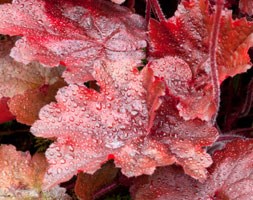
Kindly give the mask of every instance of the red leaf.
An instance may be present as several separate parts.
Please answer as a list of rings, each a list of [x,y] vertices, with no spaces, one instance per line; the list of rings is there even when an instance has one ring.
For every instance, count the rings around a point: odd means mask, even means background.
[[[204,184],[202,184],[186,175],[183,172],[179,167],[169,167],[159,168],[151,177],[145,176],[139,178],[131,189],[131,191],[134,200],[154,200],[158,199],[175,200],[191,200],[224,199],[233,199],[248,200],[252,198],[253,194],[252,187],[253,189],[253,172],[252,168],[253,164],[253,140],[236,140],[227,144],[224,149],[215,153],[213,157],[214,164],[209,169],[209,177]]]
[[[182,166],[187,174],[201,181],[205,180],[207,176],[207,172],[206,168],[212,164],[212,160],[209,154],[208,155],[203,147],[211,146],[213,142],[217,139],[218,134],[215,128],[206,122],[197,119],[185,121],[182,117],[180,117],[176,106],[178,102],[175,97],[171,95],[169,90],[167,87],[166,95],[163,99],[163,102],[158,111],[151,132],[152,138],[158,142],[163,144],[173,156],[176,163]]]
[[[111,65],[102,67],[99,65],[96,69],[95,77],[100,87],[100,93],[94,90],[81,86],[73,85],[60,89],[56,97],[57,103],[52,103],[44,107],[40,113],[40,120],[35,122],[31,130],[35,136],[53,138],[57,138],[56,142],[50,146],[46,153],[47,158],[50,164],[45,180],[45,187],[48,188],[58,183],[68,180],[79,171],[83,171],[89,173],[93,173],[108,159],[109,155],[114,157],[115,166],[122,168],[122,172],[128,176],[136,176],[142,174],[152,174],[156,166],[169,164],[173,163],[165,148],[160,148],[155,142],[149,141],[147,136],[149,133],[148,129],[152,126],[152,121],[148,116],[150,107],[153,113],[160,103],[157,98],[164,94],[164,90],[163,83],[154,79],[151,69],[142,70],[141,75],[137,70],[131,71],[120,67],[116,68]],[[150,113],[151,117],[155,114]],[[149,83],[145,82],[150,79]]]
[[[243,14],[244,13],[250,15],[250,16],[253,15],[253,1],[251,0],[239,0],[239,8]]]
[[[150,52],[151,56],[161,58],[159,57],[170,56],[174,57],[175,62],[183,62],[188,66],[188,70],[192,75],[188,77],[188,83],[185,89],[189,91],[187,95],[177,94],[173,94],[181,99],[178,105],[180,115],[187,119],[191,119],[198,118],[209,121],[216,110],[215,106],[213,102],[210,62],[209,58],[210,36],[212,26],[214,22],[214,14],[210,13],[208,1],[202,0],[192,0],[188,1],[184,0],[179,5],[174,17],[171,18],[166,21],[158,22],[154,20],[150,21],[149,31],[151,51]],[[253,45],[253,22],[247,22],[245,18],[233,20],[231,11],[225,10],[222,13],[218,43],[216,56],[217,60],[219,77],[221,83],[226,77],[235,75],[244,72],[251,67],[249,55],[247,53],[248,49]],[[178,68],[176,63],[174,67]],[[208,98],[209,103],[206,103]]]
[[[82,83],[93,79],[93,70],[94,66],[102,62],[107,64],[131,66],[134,67],[139,65],[141,60],[145,55],[142,49],[146,47],[146,37],[144,20],[140,16],[133,14],[127,9],[103,0],[72,1],[56,0],[51,1],[35,0],[23,0],[19,1],[13,1],[13,4],[0,5],[0,32],[5,34],[14,35],[22,35],[22,38],[16,42],[16,47],[12,49],[11,55],[17,60],[27,64],[29,62],[34,60],[50,66],[56,66],[63,63],[67,68],[64,75],[68,83]]]
[[[8,107],[7,103],[9,99],[10,98],[1,98],[0,101],[0,124],[10,121],[16,118],[14,117],[16,116],[12,116],[14,115],[9,111],[9,107]]]

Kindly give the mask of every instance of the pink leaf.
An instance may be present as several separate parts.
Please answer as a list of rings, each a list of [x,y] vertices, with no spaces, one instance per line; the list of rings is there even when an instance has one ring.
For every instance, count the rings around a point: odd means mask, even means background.
[[[150,21],[149,29],[150,43],[150,53],[152,57],[160,58],[166,56],[172,56],[176,62],[185,62],[184,66],[188,65],[188,71],[191,70],[191,76],[188,77],[188,83],[185,89],[189,91],[187,95],[175,94],[180,100],[178,106],[181,115],[186,119],[191,119],[198,118],[209,121],[212,117],[217,109],[213,102],[212,85],[210,74],[210,60],[209,53],[211,28],[214,22],[214,14],[210,12],[208,1],[202,0],[192,0],[188,1],[184,0],[179,5],[174,17],[164,21],[158,22],[154,20]],[[232,76],[244,72],[251,67],[249,55],[247,53],[248,49],[253,45],[253,26],[252,22],[248,22],[245,18],[233,20],[231,11],[222,11],[220,23],[220,32],[219,36],[216,56],[217,60],[219,78],[220,84],[227,76]],[[201,115],[200,110],[205,111]],[[208,98],[209,103],[206,103]],[[169,66],[163,66],[167,68]]]
[[[233,199],[248,200],[252,198],[253,194],[252,187],[253,189],[253,172],[252,168],[253,162],[253,140],[236,140],[227,144],[224,149],[215,153],[213,157],[214,164],[208,170],[210,175],[204,184],[202,184],[186,175],[183,172],[179,167],[166,167],[157,169],[151,177],[145,176],[139,178],[131,189],[132,195],[134,200],[156,200],[161,199],[172,200],[194,200],[229,199]]]
[[[0,155],[1,159],[0,164],[1,171],[0,178],[0,199],[41,199],[48,198],[46,199],[64,200],[68,200],[71,198],[65,193],[65,189],[57,186],[47,191],[43,191],[41,187],[43,178],[45,172],[47,167],[47,163],[44,155],[40,154],[36,154],[32,157],[28,152],[24,152],[16,151],[15,147],[11,145],[2,145],[0,148]]]
[[[44,107],[40,113],[40,120],[34,123],[31,130],[34,135],[41,137],[54,138],[58,140],[50,146],[46,153],[47,158],[50,165],[44,182],[45,188],[49,188],[54,185],[69,179],[80,170],[89,173],[93,173],[109,158],[114,157],[115,165],[122,168],[122,172],[128,176],[135,176],[143,174],[152,174],[156,166],[170,164],[174,161],[167,152],[165,148],[161,147],[154,141],[149,141],[148,135],[154,116],[153,112],[157,109],[160,103],[158,97],[164,95],[164,90],[163,83],[155,79],[151,69],[142,70],[141,74],[136,70],[131,71],[111,65],[105,66],[98,65],[96,68],[95,78],[100,86],[100,93],[96,91],[83,86],[73,85],[60,89],[56,97],[57,103],[52,103]]]
[[[125,65],[134,67],[139,65],[141,60],[145,55],[142,49],[146,47],[146,39],[144,19],[137,15],[133,14],[127,9],[103,0],[72,1],[56,0],[52,1],[34,0],[25,0],[17,1],[13,0],[13,4],[5,4],[0,6],[0,32],[5,34],[14,35],[22,35],[22,38],[16,42],[16,47],[12,49],[11,55],[17,60],[27,64],[32,61],[38,61],[45,65],[54,66],[61,64],[67,67],[64,76],[69,83],[82,83],[93,79],[93,69],[97,62],[103,61],[107,64],[120,65]]]
[[[207,172],[206,168],[212,164],[212,160],[210,155],[206,153],[204,147],[211,146],[213,142],[217,139],[218,134],[216,129],[206,122],[197,119],[185,121],[181,116],[180,118],[178,111],[176,107],[178,101],[176,99],[170,92],[167,87],[166,95],[163,99],[163,102],[158,111],[151,132],[152,138],[158,142],[163,144],[166,149],[173,155],[175,162],[183,167],[185,172],[191,176],[201,181],[205,180],[207,176]]]
[[[59,88],[65,86],[65,84],[61,76],[63,69],[61,68],[54,68],[52,69],[43,67],[38,63],[33,62],[27,65],[15,61],[9,56],[10,50],[14,44],[15,38],[11,38],[6,36],[3,36],[4,39],[0,41],[0,98],[5,97],[10,98],[8,105],[12,114],[16,116],[17,121],[30,125],[37,119],[40,108],[54,100],[54,97],[58,89]],[[12,115],[3,114],[4,111],[2,111],[2,116],[8,118],[13,119]],[[7,106],[1,108],[5,109],[7,113]]]

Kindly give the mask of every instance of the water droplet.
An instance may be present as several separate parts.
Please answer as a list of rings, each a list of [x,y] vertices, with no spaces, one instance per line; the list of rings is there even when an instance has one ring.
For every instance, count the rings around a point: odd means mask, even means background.
[[[101,110],[102,108],[102,104],[99,102],[96,103],[96,108],[97,110]]]
[[[73,146],[69,146],[69,150],[72,152],[74,152],[74,150]]]
[[[59,175],[62,171],[62,169],[60,168],[59,169],[58,167],[57,172]]]

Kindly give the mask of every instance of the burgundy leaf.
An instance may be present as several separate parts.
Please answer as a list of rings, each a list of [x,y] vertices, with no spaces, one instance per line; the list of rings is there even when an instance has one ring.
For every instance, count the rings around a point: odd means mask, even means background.
[[[0,99],[0,124],[10,121],[16,118],[15,117],[9,110],[9,106],[8,108],[7,102],[9,101],[9,98],[4,98],[6,97]]]
[[[105,187],[109,184],[112,184],[114,180],[115,181],[119,171],[112,163],[106,163],[102,168],[92,175],[83,173],[79,173],[77,179],[77,181],[75,187],[75,191],[77,196],[83,200],[93,200],[95,195],[99,192]]]

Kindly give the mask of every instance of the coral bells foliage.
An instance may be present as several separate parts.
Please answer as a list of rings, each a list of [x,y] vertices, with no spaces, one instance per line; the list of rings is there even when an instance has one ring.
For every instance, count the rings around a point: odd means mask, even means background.
[[[253,182],[250,178],[252,171],[252,143],[251,139],[234,141],[227,144],[225,148],[211,155],[207,151],[207,147],[212,146],[219,136],[218,130],[212,125],[219,108],[219,87],[225,78],[247,71],[251,66],[248,50],[253,44],[253,24],[244,18],[232,19],[232,11],[222,10],[222,0],[212,4],[205,0],[182,0],[172,18],[164,19],[157,1],[148,1],[160,20],[144,18],[134,13],[124,6],[116,5],[125,1],[87,0],[14,0],[13,2],[0,5],[0,34],[12,36],[0,42],[0,99],[1,122],[15,118],[20,122],[31,126],[31,133],[35,136],[54,140],[45,153],[47,159],[46,172],[43,176],[43,185],[41,191],[51,191],[61,183],[69,180],[79,172],[93,174],[109,159],[113,159],[116,167],[120,168],[122,173],[128,177],[146,174],[151,176],[139,176],[131,190],[134,199],[206,199],[211,198],[230,199],[249,199],[252,195]],[[76,187],[79,195],[84,196],[80,187],[87,184],[103,186],[103,181],[96,183],[90,175],[85,175],[78,178]],[[21,160],[21,153],[9,146],[5,146],[1,150],[10,152]],[[31,162],[29,170],[33,173],[34,167],[30,155],[22,159]],[[96,87],[86,87],[86,81],[96,82]],[[243,167],[243,172],[239,173],[238,166]],[[31,176],[21,170],[23,176]],[[149,64],[143,66],[145,58]],[[104,182],[114,182],[108,179]],[[92,196],[93,191],[87,195]]]
[[[196,200],[219,199],[235,199],[248,200],[252,198],[253,194],[252,188],[253,184],[252,170],[253,160],[253,144],[252,140],[235,140],[227,145],[222,151],[218,151],[212,156],[214,163],[208,170],[210,174],[205,183],[201,183],[184,174],[181,168],[173,166],[161,168],[158,168],[154,174],[150,177],[146,176],[139,177],[131,188],[132,197],[137,200],[151,200],[155,199],[168,200]]]

